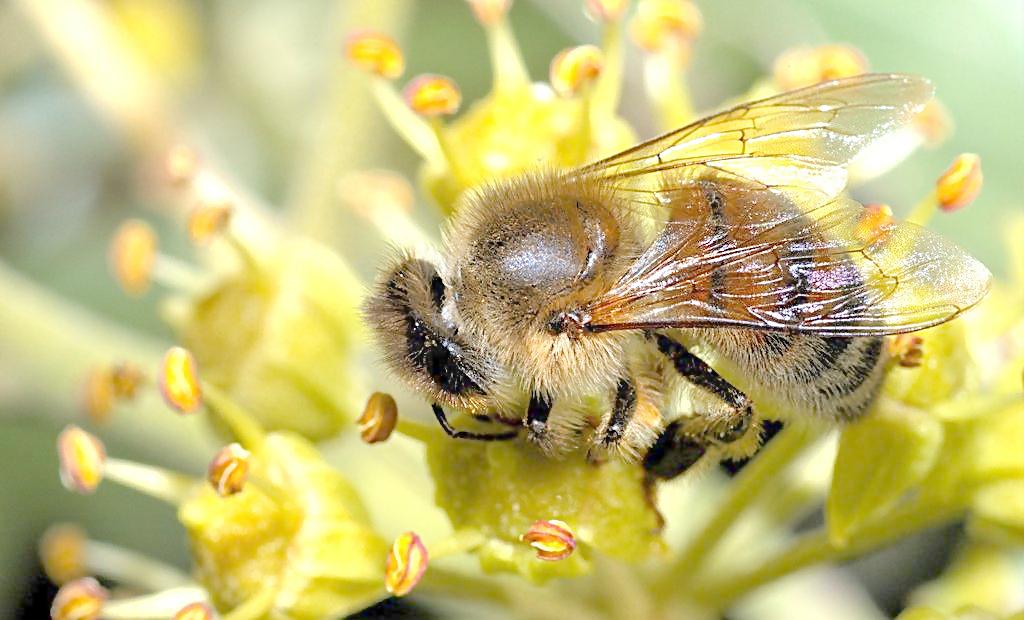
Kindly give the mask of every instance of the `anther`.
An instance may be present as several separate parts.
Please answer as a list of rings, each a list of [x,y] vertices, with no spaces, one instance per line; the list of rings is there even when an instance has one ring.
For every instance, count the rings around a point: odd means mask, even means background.
[[[395,540],[388,554],[385,565],[385,586],[388,592],[397,597],[408,595],[419,582],[427,568],[429,561],[429,556],[427,550],[419,536],[413,532],[405,532]]]

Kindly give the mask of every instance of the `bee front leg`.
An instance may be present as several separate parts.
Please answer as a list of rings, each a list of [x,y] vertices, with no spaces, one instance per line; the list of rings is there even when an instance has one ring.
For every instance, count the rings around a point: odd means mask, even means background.
[[[687,381],[713,395],[725,405],[724,415],[708,416],[699,415],[675,421],[666,428],[644,458],[644,467],[653,477],[667,479],[680,475],[692,466],[713,447],[732,444],[747,436],[752,427],[757,426],[749,398],[741,391],[723,378],[705,362],[691,353],[681,344],[663,334],[652,333],[647,336],[654,341],[659,351],[669,359],[678,373]]]
[[[552,400],[548,397],[534,392],[531,396],[527,409],[527,413],[524,423],[530,439],[540,444],[544,444],[547,440],[549,428],[548,422],[553,404]]]

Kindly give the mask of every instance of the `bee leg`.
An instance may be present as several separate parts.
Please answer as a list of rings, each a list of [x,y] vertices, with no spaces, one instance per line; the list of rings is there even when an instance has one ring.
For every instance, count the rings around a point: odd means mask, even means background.
[[[637,408],[637,390],[632,380],[625,378],[618,381],[613,408],[599,441],[600,445],[606,448],[614,446],[623,438],[627,427]]]
[[[549,429],[548,420],[553,404],[550,398],[544,395],[533,393],[530,399],[524,424],[531,440],[540,443],[544,443]]]
[[[442,407],[435,403],[432,407],[433,412],[440,426],[448,436],[457,439],[464,439],[484,441],[496,441],[511,440],[518,436],[518,431],[511,431],[503,433],[495,433],[491,434],[483,433],[477,433],[468,431],[456,430],[451,426]]]
[[[781,421],[771,420],[762,420],[758,448],[749,456],[738,458],[727,458],[722,460],[719,464],[720,468],[729,476],[733,476],[739,472],[757,453],[760,449],[777,435],[782,429],[784,425]]]
[[[685,432],[682,421],[677,419],[667,426],[644,457],[642,465],[649,476],[656,479],[671,479],[681,474],[694,465],[706,453],[709,443],[701,437]]]
[[[755,424],[751,403],[746,395],[719,375],[713,368],[691,353],[681,344],[663,334],[649,333],[648,337],[654,340],[659,351],[669,359],[678,373],[692,384],[712,394],[726,405],[726,415],[716,419],[702,416],[675,421],[666,428],[644,459],[644,465],[649,474],[657,478],[672,478],[682,473],[697,462],[711,447],[734,443],[745,437]]]

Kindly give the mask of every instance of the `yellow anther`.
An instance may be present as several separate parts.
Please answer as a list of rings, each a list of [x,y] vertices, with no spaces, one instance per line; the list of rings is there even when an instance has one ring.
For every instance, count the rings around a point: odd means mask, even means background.
[[[691,0],[644,0],[639,3],[637,13],[630,25],[630,32],[637,45],[648,51],[660,51],[681,44],[685,48],[699,35],[703,28],[703,19],[699,9]]]
[[[128,362],[122,362],[114,365],[108,370],[110,383],[115,397],[123,399],[133,399],[139,387],[144,380],[141,369],[135,364]]]
[[[564,96],[572,96],[588,85],[593,83],[599,77],[604,65],[604,58],[600,49],[592,45],[583,45],[562,50],[552,61],[550,67],[550,81],[555,91]]]
[[[892,338],[889,343],[889,353],[899,366],[908,368],[917,367],[921,365],[924,353],[923,346],[923,338],[912,334],[901,334]]]
[[[830,44],[816,47],[804,47],[791,49],[780,55],[774,63],[773,76],[778,87],[782,90],[789,90],[808,86],[822,82],[862,74],[868,70],[867,58],[859,50],[849,45],[841,44]]]
[[[102,480],[106,454],[104,446],[99,439],[75,425],[69,425],[58,435],[57,446],[60,468],[60,475],[63,485],[69,490],[84,494],[92,493]]]
[[[95,620],[99,617],[108,595],[107,591],[94,579],[89,576],[72,581],[61,586],[56,595],[51,606],[51,620]]]
[[[502,20],[508,12],[512,4],[512,0],[467,0],[477,20],[485,26],[492,25]]]
[[[195,151],[189,147],[182,145],[175,145],[168,152],[165,161],[165,167],[167,175],[171,182],[176,185],[185,185],[192,181],[196,174],[199,168],[199,158]]]
[[[187,229],[190,239],[197,244],[205,244],[228,227],[233,211],[230,205],[221,203],[200,203],[192,209],[188,216]]]
[[[250,452],[237,443],[232,443],[219,450],[210,463],[208,469],[208,481],[220,496],[225,497],[235,494],[243,490],[248,477]]]
[[[856,235],[858,239],[866,243],[873,239],[887,227],[894,223],[894,217],[892,209],[889,205],[881,203],[873,203],[866,205],[859,221],[856,226]]]
[[[557,561],[562,560],[570,556],[576,548],[575,536],[567,524],[559,520],[538,520],[533,523],[528,531],[521,536],[520,540],[528,543],[536,550],[538,559],[549,561]]]
[[[416,586],[424,574],[429,562],[427,550],[418,535],[413,532],[405,532],[395,540],[387,557],[385,567],[385,585],[388,592],[395,596],[405,596]]]
[[[387,79],[395,79],[403,73],[405,66],[404,56],[396,41],[390,37],[381,33],[365,31],[351,34],[346,43],[346,56],[358,67],[366,71]]]
[[[947,170],[941,175],[936,184],[936,199],[940,208],[945,211],[954,211],[968,205],[977,197],[981,190],[983,182],[980,156],[970,153],[966,153],[958,156]]]
[[[457,85],[449,78],[440,75],[426,74],[414,78],[407,86],[404,91],[405,100],[411,109],[424,116],[431,117],[455,114],[461,105],[461,94]]]
[[[150,226],[141,220],[131,219],[123,222],[115,234],[109,249],[109,259],[114,275],[123,289],[131,295],[140,295],[146,291],[150,284],[153,267],[155,263],[158,244],[156,234]]]
[[[202,393],[194,358],[188,350],[180,347],[173,347],[164,354],[159,373],[159,384],[161,393],[168,405],[181,413],[189,413],[195,411],[202,403]]]
[[[78,526],[71,524],[59,524],[49,527],[41,538],[39,546],[39,555],[44,572],[53,583],[61,585],[84,576],[86,572],[85,555],[86,536],[84,531]]]
[[[385,393],[377,392],[371,395],[361,416],[357,421],[362,439],[368,443],[375,443],[385,441],[391,434],[396,426],[398,415],[396,402],[393,397]]]

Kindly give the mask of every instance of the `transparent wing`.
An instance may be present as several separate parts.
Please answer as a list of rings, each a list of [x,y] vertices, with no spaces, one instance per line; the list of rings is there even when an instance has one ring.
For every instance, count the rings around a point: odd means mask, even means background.
[[[732,108],[580,169],[576,172],[583,176],[600,179],[624,191],[651,190],[661,185],[659,174],[692,166],[725,173],[782,193],[798,195],[801,200],[821,203],[841,193],[847,182],[845,164],[870,143],[910,120],[932,96],[931,83],[919,77],[885,74],[867,74],[828,82]]]
[[[679,179],[657,192],[672,213],[668,225],[611,289],[584,309],[593,331],[663,327],[740,327],[847,336],[914,331],[949,320],[980,300],[989,286],[990,274],[983,265],[958,247],[926,229],[908,223],[878,222],[857,202],[840,196],[815,207],[795,202],[768,189],[717,173]]]

